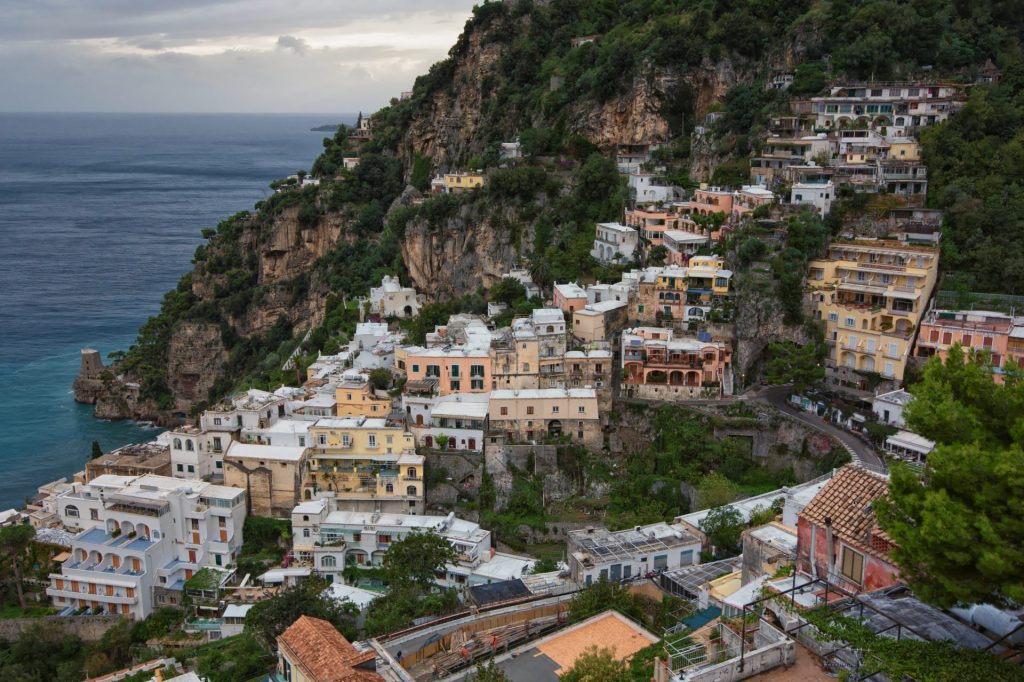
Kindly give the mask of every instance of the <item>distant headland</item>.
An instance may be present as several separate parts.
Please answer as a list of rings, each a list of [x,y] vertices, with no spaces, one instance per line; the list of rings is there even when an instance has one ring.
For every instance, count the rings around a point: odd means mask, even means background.
[[[327,124],[311,128],[311,131],[316,132],[335,132],[340,128],[341,124]]]

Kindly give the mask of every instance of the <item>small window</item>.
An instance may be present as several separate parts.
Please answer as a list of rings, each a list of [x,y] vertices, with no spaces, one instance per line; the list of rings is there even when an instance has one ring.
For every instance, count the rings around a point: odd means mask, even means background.
[[[500,409],[500,415],[503,416],[507,416],[508,414],[508,407],[504,406],[503,405]]]
[[[527,415],[533,415],[534,413],[534,407],[532,406],[527,406],[526,411]]]
[[[65,516],[72,518],[79,518],[80,513],[77,507],[73,505],[68,505],[65,509]]]
[[[842,575],[850,580],[859,584],[863,582],[864,560],[863,555],[844,546],[842,549],[841,566],[841,571]]]

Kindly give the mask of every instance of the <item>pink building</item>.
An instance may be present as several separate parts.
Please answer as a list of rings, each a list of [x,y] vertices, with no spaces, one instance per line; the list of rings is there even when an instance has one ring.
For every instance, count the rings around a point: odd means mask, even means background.
[[[846,465],[838,471],[797,516],[797,558],[799,571],[828,581],[851,592],[870,592],[899,584],[899,569],[890,557],[895,546],[884,530],[878,527],[872,508],[873,502],[888,493],[888,478],[856,465]]]
[[[734,221],[738,220],[751,213],[757,208],[761,206],[769,206],[773,204],[775,200],[775,194],[761,185],[745,185],[734,196],[732,211],[731,216]]]
[[[685,398],[694,397],[704,389],[720,395],[724,389],[731,389],[731,348],[726,343],[685,336],[676,337],[671,328],[645,327],[623,330],[621,339],[622,353],[622,382],[628,396],[633,386],[632,396],[653,398],[669,396],[663,391],[639,390],[646,387],[683,387],[691,390],[678,395]]]
[[[411,348],[404,359],[408,382],[420,381],[433,378],[438,380],[438,395],[443,396],[455,393],[485,393],[491,390],[491,363],[488,349],[466,346],[451,348]]]
[[[638,209],[630,211],[626,211],[624,220],[625,224],[634,228],[640,233],[641,238],[648,241],[651,246],[661,245],[664,231],[681,229],[684,222],[690,222],[683,216],[673,211],[667,210],[647,210]]]
[[[553,304],[563,312],[568,313],[583,309],[588,304],[588,299],[586,290],[574,282],[563,284],[555,284],[553,288]]]
[[[728,216],[732,214],[734,202],[734,195],[732,191],[716,187],[695,190],[692,198],[689,202],[685,202],[685,208],[691,213],[704,216],[708,216],[714,213],[722,213]]]
[[[998,384],[1003,381],[1002,374],[1008,360],[1015,360],[1018,365],[1024,364],[1024,318],[1014,318],[1003,313],[987,311],[952,311],[931,309],[922,320],[914,353],[917,358],[928,358],[937,355],[945,359],[951,346],[958,343],[965,351],[970,349],[991,354],[991,362],[994,369],[993,378]]]

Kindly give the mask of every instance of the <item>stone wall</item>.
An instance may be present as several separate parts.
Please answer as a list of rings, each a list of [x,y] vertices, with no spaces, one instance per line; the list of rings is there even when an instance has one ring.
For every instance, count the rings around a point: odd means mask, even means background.
[[[435,471],[442,467],[447,473],[446,479],[427,488],[426,493],[426,503],[428,510],[439,510],[447,512],[458,501],[460,496],[475,498],[478,493],[483,471],[484,456],[480,453],[457,451],[422,450],[426,458],[427,471]]]
[[[15,640],[27,629],[34,625],[41,624],[47,631],[58,630],[67,635],[74,635],[87,642],[94,642],[100,640],[105,632],[122,618],[121,616],[106,615],[102,616],[49,616],[37,618],[0,619],[0,640],[9,641]]]

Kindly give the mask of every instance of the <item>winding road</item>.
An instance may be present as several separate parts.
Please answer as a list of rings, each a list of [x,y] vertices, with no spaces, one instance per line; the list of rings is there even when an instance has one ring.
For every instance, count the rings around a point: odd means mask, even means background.
[[[740,397],[741,400],[750,400],[768,403],[785,413],[814,428],[834,438],[844,445],[854,458],[872,469],[883,472],[887,470],[886,465],[873,446],[852,433],[836,427],[816,415],[796,408],[789,404],[787,399],[792,387],[783,385],[752,390]]]

